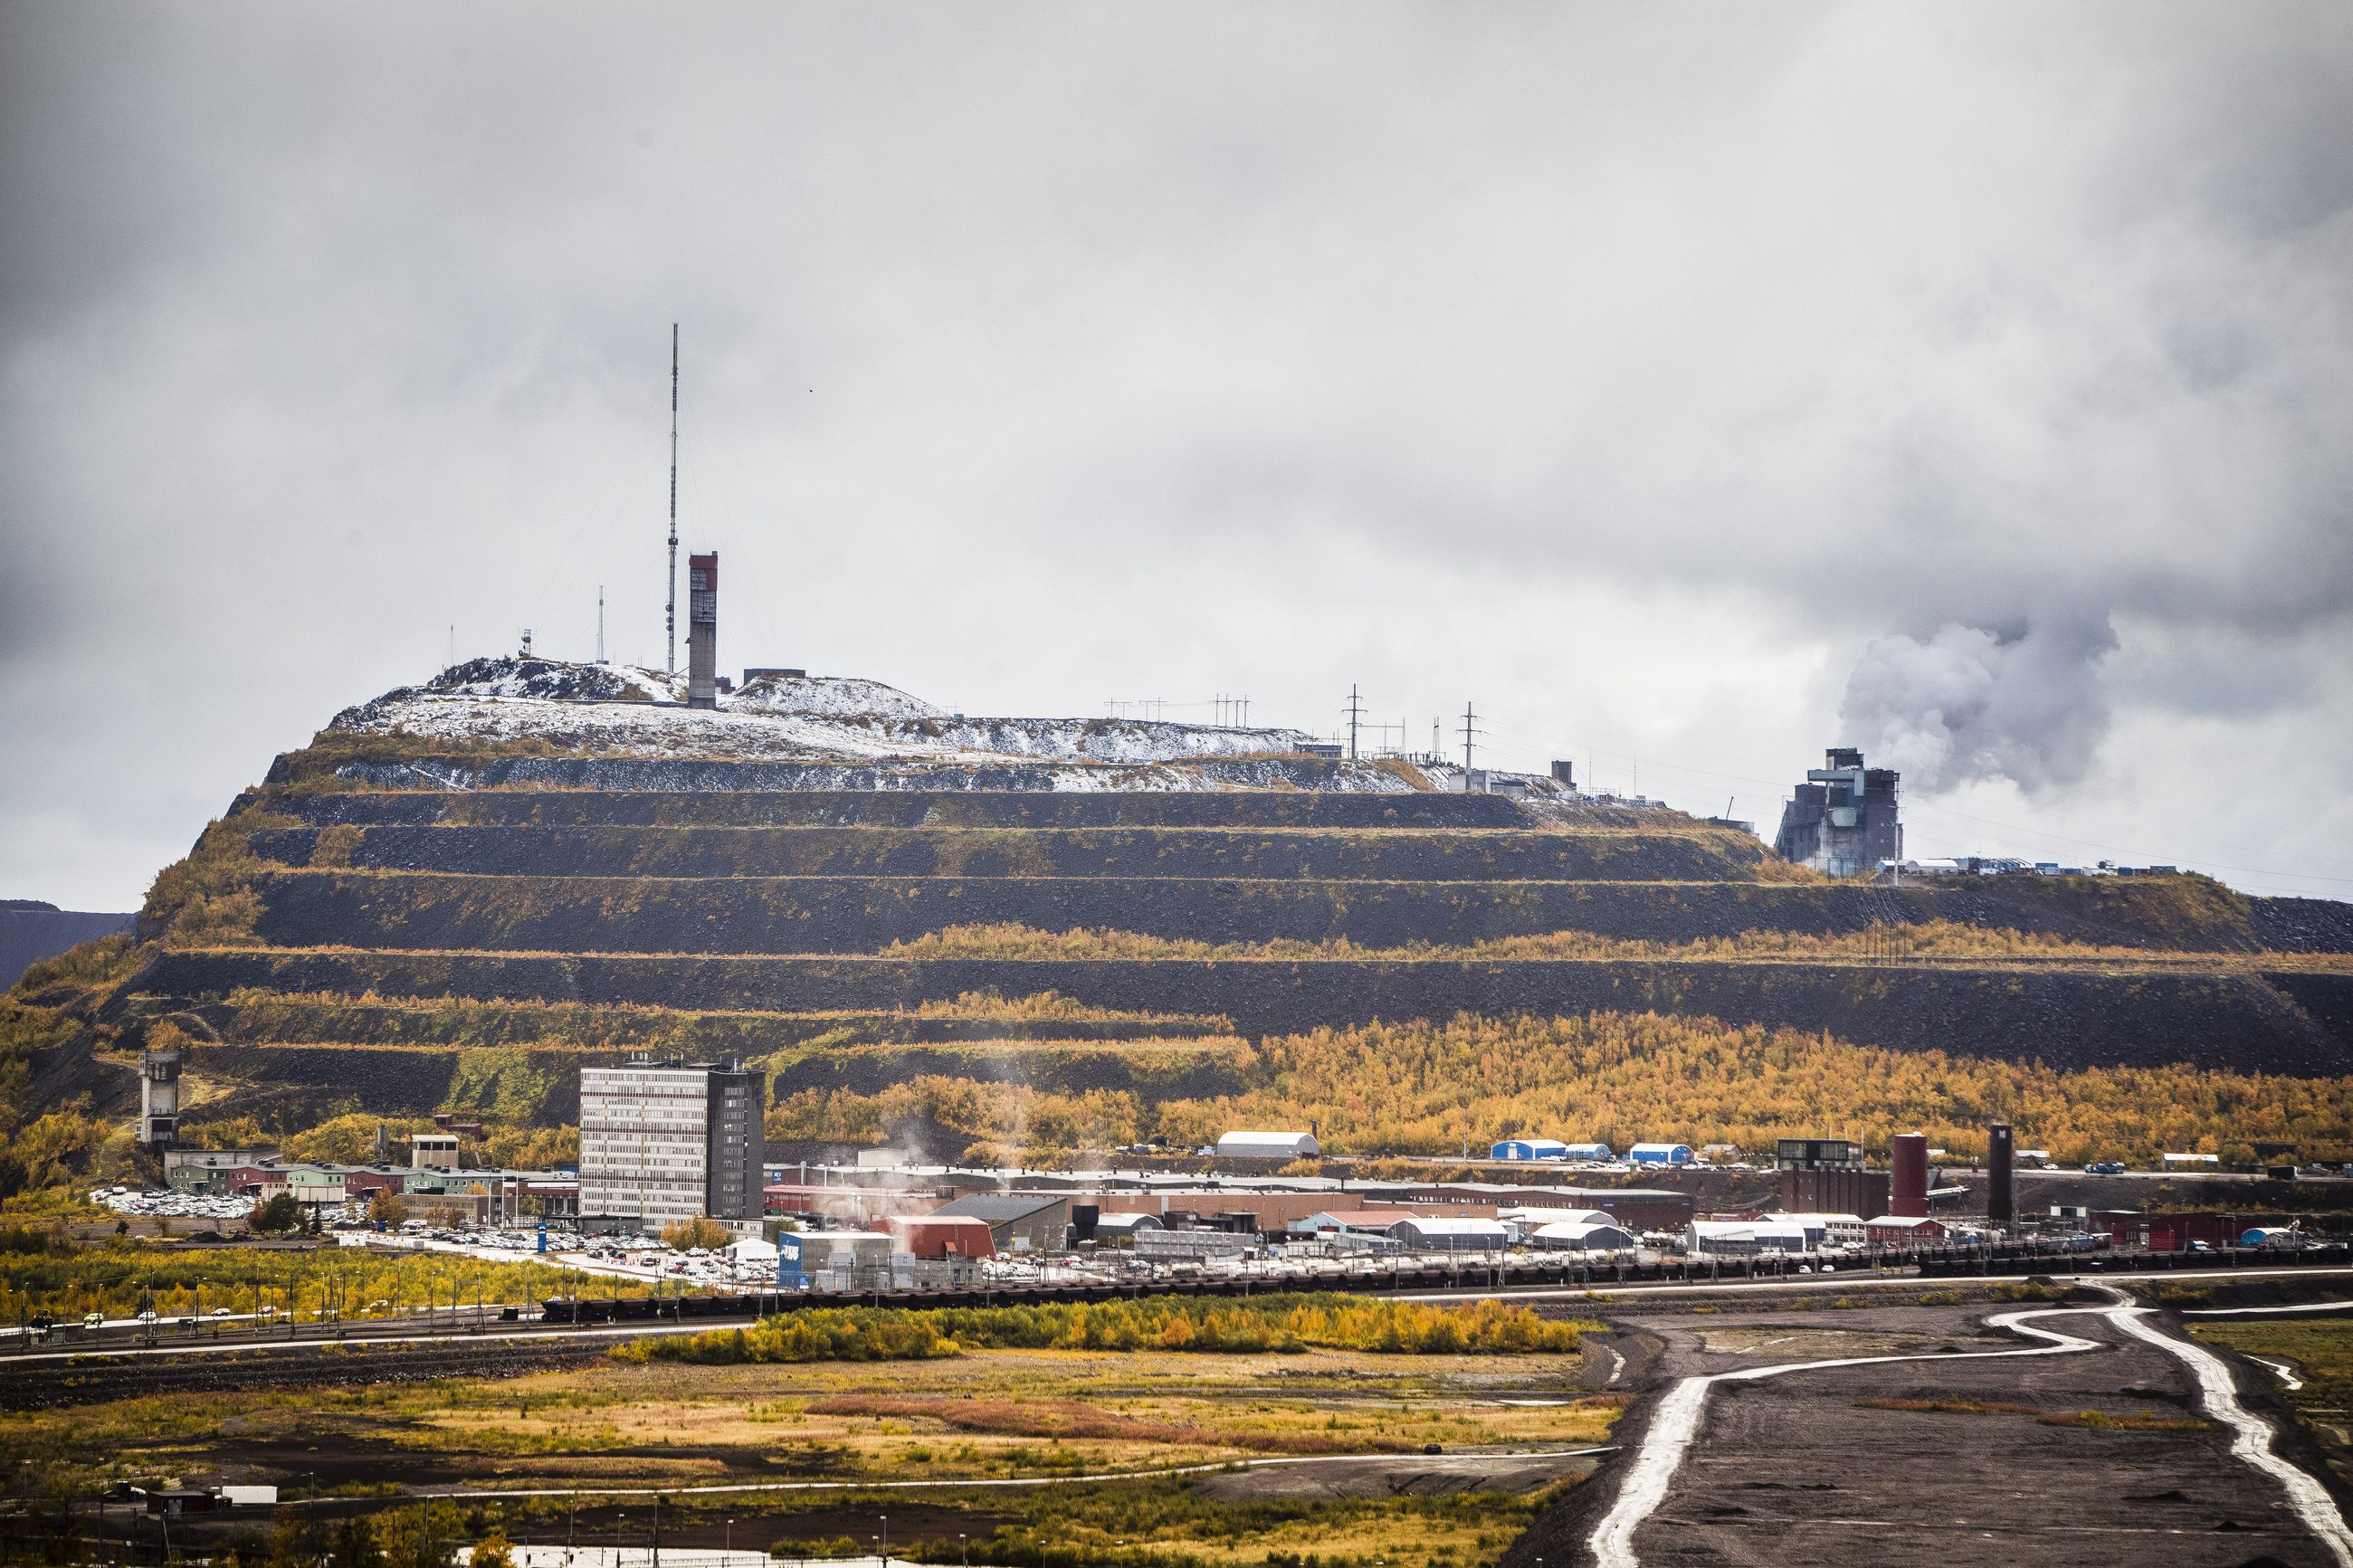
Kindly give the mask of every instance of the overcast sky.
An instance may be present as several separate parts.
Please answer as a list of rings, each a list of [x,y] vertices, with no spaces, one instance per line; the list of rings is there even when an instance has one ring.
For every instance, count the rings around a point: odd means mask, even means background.
[[[1477,702],[1482,762],[1535,768],[1560,755],[1600,784],[1773,825],[1787,784],[1836,742],[1905,769],[1911,850],[2180,862],[2253,889],[2353,896],[2353,7],[2248,5],[1016,5],[7,4],[0,19],[0,895],[126,910],[236,793],[344,706],[533,631],[542,652],[592,656],[600,583],[613,656],[659,662],[670,322],[684,337],[681,536],[723,558],[721,660],[872,677],[970,712],[1086,713],[1145,697],[1206,720],[1216,693],[1249,693],[1252,719],[1330,730],[1352,682],[1419,747]]]

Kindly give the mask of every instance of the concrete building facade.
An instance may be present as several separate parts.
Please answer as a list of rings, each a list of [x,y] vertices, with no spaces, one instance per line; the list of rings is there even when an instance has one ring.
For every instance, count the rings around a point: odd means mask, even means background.
[[[1903,860],[1903,832],[1898,817],[1899,774],[1895,770],[1865,768],[1860,748],[1831,748],[1826,753],[1826,767],[1809,771],[1806,783],[1797,785],[1786,805],[1774,847],[1784,858],[1834,876],[1867,876],[1883,864]]]
[[[645,1230],[702,1215],[723,1220],[757,1221],[762,1211],[764,1151],[762,1076],[732,1065],[634,1062],[618,1067],[583,1068],[581,1082],[580,1211],[584,1221],[621,1222]]]
[[[179,1084],[182,1064],[181,1053],[176,1049],[143,1051],[141,1060],[141,1110],[138,1142],[151,1148],[168,1150],[175,1141],[179,1109]]]
[[[710,710],[716,707],[716,627],[717,556],[715,552],[706,554],[689,555],[689,707]]]

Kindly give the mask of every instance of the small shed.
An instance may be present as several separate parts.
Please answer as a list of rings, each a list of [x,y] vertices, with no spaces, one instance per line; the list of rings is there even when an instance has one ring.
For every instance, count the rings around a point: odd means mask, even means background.
[[[1317,1140],[1312,1133],[1291,1131],[1234,1131],[1222,1134],[1214,1148],[1219,1158],[1257,1159],[1287,1161],[1317,1157],[1321,1150]]]
[[[1940,1242],[1947,1237],[1947,1227],[1940,1222],[1925,1217],[1886,1215],[1869,1220],[1863,1228],[1870,1242],[1884,1246],[1902,1246]]]
[[[1565,1160],[1568,1157],[1568,1145],[1564,1142],[1549,1139],[1516,1139],[1499,1142],[1492,1146],[1491,1158],[1501,1161]]]

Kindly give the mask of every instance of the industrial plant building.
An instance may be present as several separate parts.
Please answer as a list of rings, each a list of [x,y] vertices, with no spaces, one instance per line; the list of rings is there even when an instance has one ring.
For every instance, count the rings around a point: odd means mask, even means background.
[[[756,1221],[762,1216],[765,1156],[761,1074],[732,1065],[638,1063],[581,1070],[580,1204],[585,1226],[645,1230],[704,1215],[723,1220]]]
[[[1827,751],[1825,767],[1808,771],[1807,782],[1797,785],[1786,805],[1774,847],[1785,858],[1836,877],[1870,876],[1883,865],[1902,862],[1903,833],[1898,817],[1898,771],[1865,767],[1860,748],[1831,748]]]

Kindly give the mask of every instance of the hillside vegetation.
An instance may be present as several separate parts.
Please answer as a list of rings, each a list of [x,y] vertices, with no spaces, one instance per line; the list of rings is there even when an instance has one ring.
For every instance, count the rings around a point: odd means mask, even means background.
[[[909,959],[1117,960],[1222,959],[1314,961],[1539,961],[1577,960],[1711,961],[1752,959],[1878,963],[1936,961],[2162,964],[2211,968],[2221,964],[2279,966],[2278,955],[2228,955],[2090,942],[2048,932],[1983,927],[1938,919],[1894,925],[1881,921],[1859,931],[1823,932],[1759,930],[1674,942],[1623,938],[1570,930],[1461,943],[1418,942],[1401,947],[1358,945],[1345,937],[1318,942],[1286,940],[1211,942],[1108,929],[1047,931],[1015,923],[956,925],[885,947],[881,956]],[[2285,961],[2288,967],[2353,972],[2353,955],[2321,953]]]
[[[1463,1015],[1445,1024],[1382,1024],[1269,1038],[1256,1046],[1255,1086],[1238,1095],[1151,1104],[1132,1094],[1053,1095],[966,1079],[925,1077],[871,1094],[811,1091],[785,1098],[769,1117],[771,1135],[872,1141],[928,1121],[969,1135],[977,1152],[1047,1151],[1162,1136],[1179,1145],[1207,1143],[1232,1126],[1318,1126],[1327,1152],[1448,1155],[1504,1137],[1527,1135],[1603,1141],[1620,1149],[1645,1138],[1731,1143],[1755,1151],[1793,1132],[1854,1137],[1880,1148],[1894,1131],[1919,1131],[1958,1155],[1981,1152],[1985,1121],[2008,1120],[2063,1162],[2119,1157],[2149,1162],[2164,1151],[2214,1152],[2232,1161],[2252,1161],[2256,1141],[2284,1140],[2314,1149],[2353,1149],[2353,1080],[2126,1067],[2063,1072],[2034,1063],[1881,1049],[1799,1032],[1653,1014],[1600,1014],[1584,1017],[1498,1019]]]
[[[920,754],[890,752],[903,725],[833,713],[827,732],[882,749],[798,756],[696,748],[732,724],[638,705],[620,713],[549,700],[596,671],[482,669],[483,689],[393,693],[282,758],[154,882],[134,934],[36,968],[0,1006],[0,1190],[135,1174],[126,1131],[142,1046],[185,1049],[190,1141],[278,1140],[322,1157],[364,1153],[374,1124],[455,1110],[489,1121],[503,1154],[536,1161],[569,1145],[580,1065],[634,1052],[761,1064],[778,1138],[912,1139],[942,1152],[1040,1159],[1156,1136],[1190,1143],[1241,1121],[1318,1122],[1332,1147],[1356,1152],[1449,1152],[1514,1131],[1755,1143],[1792,1130],[1878,1137],[1914,1125],[1962,1150],[1983,1118],[2005,1114],[2063,1157],[2352,1142],[2337,1088],[2353,1064],[2353,910],[2319,901],[2251,900],[2203,877],[1938,879],[1897,888],[1830,879],[1778,862],[1752,837],[1674,812],[1567,798],[1432,792],[1414,772],[1259,751],[1229,736],[1171,766],[1172,729],[1021,723],[1079,748],[1061,759],[946,756],[919,714]]]
[[[744,1329],[633,1340],[615,1348],[617,1360],[712,1363],[932,1359],[979,1349],[1295,1354],[1313,1347],[1409,1355],[1567,1353],[1577,1351],[1583,1324],[1542,1319],[1525,1307],[1489,1300],[1458,1307],[1311,1293],[1278,1293],[1234,1301],[1211,1301],[1163,1296],[1107,1303],[938,1309],[833,1309],[794,1312]]]

